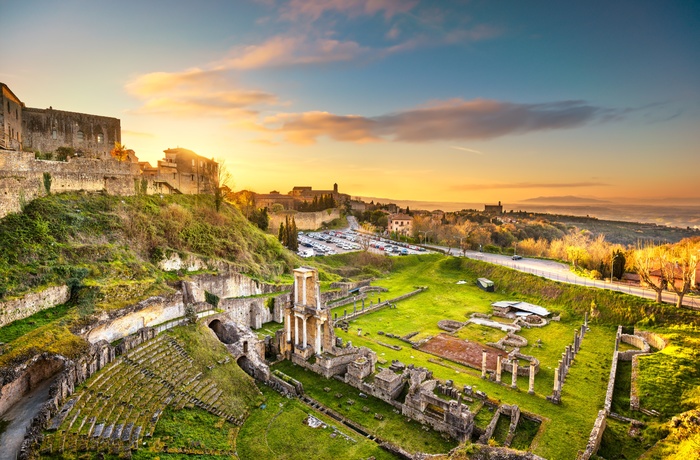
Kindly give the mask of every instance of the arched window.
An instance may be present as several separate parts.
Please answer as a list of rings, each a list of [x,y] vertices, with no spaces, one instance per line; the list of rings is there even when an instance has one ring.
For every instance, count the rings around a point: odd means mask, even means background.
[[[77,134],[77,140],[79,141],[83,141],[84,139],[84,133],[82,131],[78,131]]]
[[[97,142],[98,144],[102,144],[104,141],[104,134],[100,133],[98,134],[97,135]]]

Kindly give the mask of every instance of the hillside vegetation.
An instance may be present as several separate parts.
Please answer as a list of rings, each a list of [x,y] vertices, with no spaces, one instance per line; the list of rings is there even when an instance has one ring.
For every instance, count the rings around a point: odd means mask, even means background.
[[[52,284],[66,284],[71,287],[71,298],[66,306],[51,311],[58,314],[40,313],[0,329],[0,342],[6,342],[0,361],[0,365],[19,360],[34,353],[47,350],[72,356],[80,353],[87,344],[70,332],[90,323],[101,311],[118,309],[151,296],[173,292],[168,283],[177,280],[177,274],[162,272],[156,263],[171,252],[192,253],[200,257],[227,261],[232,268],[257,279],[277,280],[295,265],[295,256],[284,249],[276,239],[250,224],[234,206],[224,204],[219,212],[215,211],[212,197],[181,195],[121,197],[79,193],[66,193],[46,196],[33,201],[25,206],[23,212],[8,215],[0,221],[0,301],[22,296],[27,293]]]

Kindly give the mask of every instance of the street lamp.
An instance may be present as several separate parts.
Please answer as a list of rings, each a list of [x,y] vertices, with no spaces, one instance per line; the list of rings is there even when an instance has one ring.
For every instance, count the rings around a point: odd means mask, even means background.
[[[420,237],[420,233],[423,233],[424,235],[424,240],[422,241],[426,242],[427,240],[427,235],[433,231],[418,231]]]

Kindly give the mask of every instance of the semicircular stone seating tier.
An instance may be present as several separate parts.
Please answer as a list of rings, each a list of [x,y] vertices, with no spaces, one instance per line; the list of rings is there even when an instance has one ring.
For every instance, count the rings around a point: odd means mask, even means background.
[[[142,443],[144,439],[151,436],[160,417],[167,405],[179,409],[186,405],[198,407],[236,424],[241,424],[245,414],[237,415],[219,399],[223,393],[213,381],[202,377],[202,373],[178,341],[168,336],[160,335],[119,357],[110,365],[92,377],[72,396],[49,424],[49,433],[45,436],[40,449],[41,454],[54,454],[68,452],[95,451],[117,453],[126,452]]]

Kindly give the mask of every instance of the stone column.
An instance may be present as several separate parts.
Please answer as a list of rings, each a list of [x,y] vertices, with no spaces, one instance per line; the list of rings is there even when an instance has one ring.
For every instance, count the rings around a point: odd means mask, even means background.
[[[529,386],[528,393],[531,394],[531,395],[535,393],[534,389],[535,379],[535,362],[531,360],[530,364],[529,373]]]
[[[558,397],[561,387],[560,374],[561,376],[562,363],[563,362],[559,361],[559,364],[555,370],[554,375],[554,380],[553,393],[555,397]]]
[[[317,310],[321,310],[321,300],[320,287],[320,283],[319,285],[317,282],[315,291],[316,293],[316,308]]]
[[[303,348],[306,348],[307,346],[307,319],[305,316],[303,319]]]
[[[317,328],[316,332],[315,343],[315,349],[316,353],[320,355],[322,351],[321,348],[321,322],[317,317],[316,322]]]
[[[306,306],[307,302],[307,290],[306,281],[307,279],[304,275],[302,285],[303,290],[302,293],[303,305]]]
[[[486,366],[487,358],[487,352],[486,350],[482,350],[482,373],[481,377],[484,379],[486,378],[487,372]]]
[[[294,317],[295,323],[294,340],[294,344],[297,345],[299,344],[299,317],[295,315]]]
[[[585,325],[581,325],[580,334],[580,340],[582,341],[583,338],[586,330],[586,326]]]
[[[588,328],[588,312],[585,312],[584,315],[584,325],[583,323],[584,328]]]
[[[496,381],[497,383],[501,383],[502,363],[502,359],[501,355],[497,355],[496,372]]]
[[[286,310],[286,339],[287,343],[291,343],[291,315],[290,310]]]
[[[518,360],[519,359],[515,358],[512,361],[512,379],[511,388],[516,389],[517,387],[517,382]]]
[[[293,289],[294,287],[294,302],[296,305],[299,301],[299,297],[298,295],[299,293],[299,287],[297,282],[295,280],[294,284]]]
[[[566,350],[568,362],[570,367],[573,361],[573,356],[572,347],[571,345],[567,345]]]

